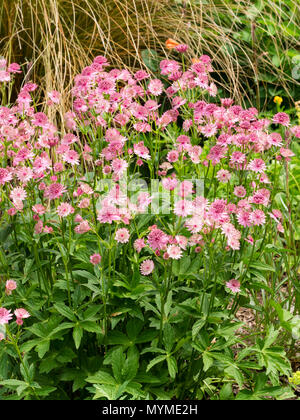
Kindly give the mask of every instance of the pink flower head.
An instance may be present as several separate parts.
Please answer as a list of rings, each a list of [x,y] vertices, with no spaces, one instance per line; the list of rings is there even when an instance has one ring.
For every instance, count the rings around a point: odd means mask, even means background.
[[[178,151],[174,150],[173,150],[169,152],[168,152],[167,156],[167,160],[172,163],[177,161],[179,156],[179,155]]]
[[[69,215],[74,213],[74,209],[69,203],[63,202],[65,203],[61,203],[57,208],[57,214],[61,217],[67,217]]]
[[[290,120],[290,119],[289,115],[283,112],[278,112],[280,113],[275,114],[273,118],[273,122],[276,124],[280,124],[284,126],[289,126]]]
[[[23,308],[19,308],[14,311],[14,313],[17,319],[16,318],[16,322],[20,327],[23,323],[23,319],[29,318],[30,316],[30,314]]]
[[[44,194],[45,198],[50,198],[48,199],[53,200],[59,198],[66,192],[66,188],[62,185],[58,183],[52,183],[54,184],[50,184],[45,190]]]
[[[91,230],[91,228],[88,221],[86,220],[82,220],[79,225],[75,227],[74,231],[79,234],[83,234]]]
[[[158,249],[159,250],[165,249],[168,242],[168,237],[164,232],[159,229],[155,228],[151,229],[151,231],[147,238],[149,246],[154,250],[154,251]]]
[[[219,182],[226,183],[230,180],[231,176],[230,172],[227,170],[222,169],[220,170],[219,170],[216,176],[219,181]]]
[[[253,224],[254,225],[263,225],[265,222],[266,218],[265,214],[262,210],[256,209],[258,210],[254,210],[250,215],[250,220]]]
[[[175,50],[180,53],[183,53],[187,51],[188,49],[188,45],[186,44],[180,44],[175,46]]]
[[[284,148],[280,148],[280,152],[281,156],[283,156],[285,158],[289,158],[295,156],[295,154],[289,149]]]
[[[149,93],[155,96],[160,96],[163,90],[163,83],[158,79],[154,79],[149,82],[148,89]]]
[[[60,93],[58,91],[54,90],[52,91],[47,93],[48,96],[52,103],[59,104],[60,100]]]
[[[11,319],[12,319],[13,315],[12,316],[11,311],[4,308],[0,308],[0,325],[8,324]]]
[[[26,310],[23,308],[19,308],[14,311],[15,316],[18,318],[25,319],[30,317],[30,315],[27,310]]]
[[[234,279],[231,280],[227,282],[226,283],[226,287],[227,287],[234,293],[239,293],[240,291],[240,282],[238,280]]]
[[[238,196],[236,197],[240,197],[242,198],[246,196],[246,189],[242,186],[236,186],[234,189],[234,195]]]
[[[174,259],[180,259],[182,256],[182,250],[179,246],[175,245],[170,245],[167,247],[167,251],[169,258]]]
[[[16,289],[17,287],[17,283],[13,280],[7,280],[5,286],[5,290],[7,295],[11,295],[12,291]]]
[[[253,160],[248,164],[248,169],[258,173],[263,173],[265,171],[266,167],[266,166],[265,162],[261,159],[258,158]]]
[[[115,238],[117,242],[122,243],[127,243],[129,240],[130,236],[129,232],[127,228],[121,228],[116,231]]]
[[[134,249],[139,253],[140,253],[142,249],[146,246],[145,241],[143,238],[139,238],[134,241]]]
[[[32,207],[32,211],[38,215],[42,215],[45,214],[46,208],[41,204],[37,204]]]
[[[96,253],[96,254],[91,255],[90,257],[90,261],[93,265],[97,265],[100,264],[102,258],[101,255]]]
[[[140,270],[142,275],[146,276],[152,273],[154,269],[154,264],[152,260],[147,259],[141,263]]]

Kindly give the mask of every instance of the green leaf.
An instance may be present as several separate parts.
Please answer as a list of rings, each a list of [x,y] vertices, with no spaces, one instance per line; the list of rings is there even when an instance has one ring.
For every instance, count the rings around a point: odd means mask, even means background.
[[[68,307],[62,303],[56,303],[55,305],[54,303],[54,308],[62,315],[67,318],[71,321],[75,321],[76,323],[76,317],[72,310]]]
[[[147,372],[154,366],[159,363],[163,361],[167,358],[167,355],[162,355],[158,356],[153,359],[149,363],[147,367],[146,372]]]
[[[80,326],[85,330],[89,332],[98,333],[102,333],[102,331],[100,325],[95,322],[97,321],[92,321],[87,320],[83,321],[80,321]]]
[[[167,357],[168,370],[171,377],[172,378],[174,379],[175,378],[178,371],[177,364],[175,358],[171,356],[172,357]]]
[[[80,325],[76,325],[73,330],[73,337],[76,349],[78,350],[80,346],[83,335],[83,330]]]

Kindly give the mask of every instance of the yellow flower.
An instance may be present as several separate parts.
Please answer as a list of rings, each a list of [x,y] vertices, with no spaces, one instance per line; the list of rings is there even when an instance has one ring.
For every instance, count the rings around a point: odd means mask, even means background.
[[[279,105],[283,102],[283,98],[279,96],[275,96],[274,100],[274,104],[275,103]]]
[[[289,382],[297,386],[300,385],[300,371],[296,371],[298,372],[294,372],[292,377],[290,379],[289,377]]]

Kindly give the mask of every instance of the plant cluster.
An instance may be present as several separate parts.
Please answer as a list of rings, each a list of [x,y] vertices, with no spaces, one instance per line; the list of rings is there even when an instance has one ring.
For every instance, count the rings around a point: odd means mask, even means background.
[[[105,57],[99,55],[75,78],[72,90],[73,108],[64,115],[64,123],[57,127],[37,106],[34,96],[38,86],[30,81],[24,82],[14,104],[9,103],[14,75],[21,71],[19,64],[0,61],[0,78],[2,97],[0,111],[1,275],[0,292],[0,394],[2,399],[99,399],[165,399],[175,398],[245,399],[286,398],[294,396],[288,380],[292,373],[289,359],[299,338],[297,258],[290,207],[288,177],[283,205],[278,204],[279,177],[287,172],[293,154],[289,146],[300,137],[300,126],[291,126],[289,114],[277,112],[272,119],[260,118],[256,108],[243,109],[230,98],[217,99],[217,87],[211,78],[212,60],[205,54],[191,62],[185,56],[189,46],[174,42],[173,47],[182,57],[181,61],[166,59],[160,62],[161,78],[153,78],[147,71],[112,68]],[[243,306],[256,312],[256,328],[244,336],[236,313]],[[55,112],[61,99],[58,91],[48,91],[47,98],[48,113]]]

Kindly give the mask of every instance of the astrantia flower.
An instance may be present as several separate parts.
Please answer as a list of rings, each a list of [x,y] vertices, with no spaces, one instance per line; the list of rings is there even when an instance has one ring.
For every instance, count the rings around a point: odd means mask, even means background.
[[[141,263],[140,270],[142,275],[146,276],[152,273],[154,269],[154,264],[152,260],[147,259]]]
[[[176,245],[169,245],[167,248],[167,252],[169,256],[169,258],[174,259],[180,259],[182,256],[182,251],[180,247]]]
[[[13,280],[7,280],[5,286],[5,290],[7,295],[11,295],[12,291],[16,289],[17,287],[17,283]]]
[[[98,265],[101,261],[102,258],[100,254],[94,254],[90,256],[90,262],[94,265]]]
[[[127,243],[129,241],[130,235],[128,229],[124,228],[123,228],[116,230],[115,238],[117,242],[122,243]]]
[[[12,316],[11,311],[4,308],[0,308],[0,325],[8,324],[11,319],[12,319],[13,315]]]
[[[5,168],[0,168],[0,185],[4,185],[4,184],[12,179],[12,175],[11,172],[7,171],[9,170]]]
[[[29,318],[30,316],[30,315],[27,310],[26,310],[23,308],[19,308],[14,311],[15,316],[18,318],[25,319],[25,318]]]
[[[146,246],[145,241],[143,238],[139,238],[134,241],[134,249],[139,253],[140,253],[142,249]]]
[[[117,175],[119,175],[124,174],[122,173],[127,170],[128,164],[125,160],[121,159],[114,159],[112,162],[112,167],[114,171]]]
[[[236,197],[240,197],[242,198],[246,196],[246,189],[242,186],[236,186],[234,189],[234,195],[238,196]]]
[[[178,216],[185,217],[192,214],[193,209],[193,205],[191,201],[187,200],[180,200],[175,204],[174,213]]]
[[[74,231],[79,234],[83,234],[91,230],[91,228],[88,221],[86,220],[84,220],[80,222],[78,226],[75,227]]]
[[[41,204],[37,204],[33,206],[32,209],[33,212],[39,215],[41,215],[45,214],[46,210],[46,208]]]
[[[74,213],[74,208],[68,203],[64,203],[66,202],[62,203],[57,207],[57,214],[61,217],[67,217],[69,215]]]
[[[98,215],[97,220],[98,220],[102,223],[107,223],[111,224],[113,221],[120,220],[120,215],[118,210],[115,206],[109,205],[103,205],[102,209],[98,212]]]
[[[276,124],[280,124],[284,126],[289,126],[290,120],[290,119],[289,115],[283,112],[278,112],[280,113],[275,114],[273,118],[273,122]]]
[[[19,308],[14,311],[14,313],[17,319],[16,318],[16,322],[18,325],[22,325],[23,323],[23,319],[29,318],[30,316],[30,315],[27,310],[26,310],[23,308]]]
[[[55,90],[52,91],[47,93],[48,96],[52,103],[59,104],[60,100],[60,93]]]
[[[66,188],[62,185],[59,183],[52,183],[54,184],[50,184],[45,190],[44,194],[45,198],[50,198],[48,199],[53,200],[59,198],[66,192]]]
[[[265,222],[266,218],[265,214],[262,210],[256,209],[258,210],[254,210],[250,215],[250,220],[253,224],[254,225],[263,225]]]
[[[163,83],[158,79],[154,79],[149,82],[148,89],[149,93],[155,96],[159,96],[162,93],[163,89]]]
[[[227,287],[234,293],[239,293],[240,291],[240,282],[238,280],[234,279],[231,280],[227,282],[226,283],[226,287]]]
[[[165,249],[168,242],[168,237],[164,232],[159,229],[155,228],[154,230],[153,228],[147,238],[149,246],[154,250],[154,251],[158,249],[159,250]]]
[[[79,165],[79,154],[74,150],[67,150],[63,155],[62,157],[64,161],[72,165]]]
[[[167,160],[172,163],[177,161],[179,156],[179,153],[175,150],[171,150],[173,151],[168,152],[167,156]]]
[[[262,159],[258,158],[253,160],[248,164],[248,169],[258,173],[262,173],[264,172],[266,168],[266,164],[265,163]]]
[[[226,183],[230,180],[231,176],[230,172],[227,170],[222,169],[220,170],[219,170],[216,176],[219,181],[219,182]]]
[[[24,201],[27,196],[27,194],[26,192],[23,188],[19,187],[17,187],[13,189],[10,194],[10,197],[14,202],[18,200]]]

